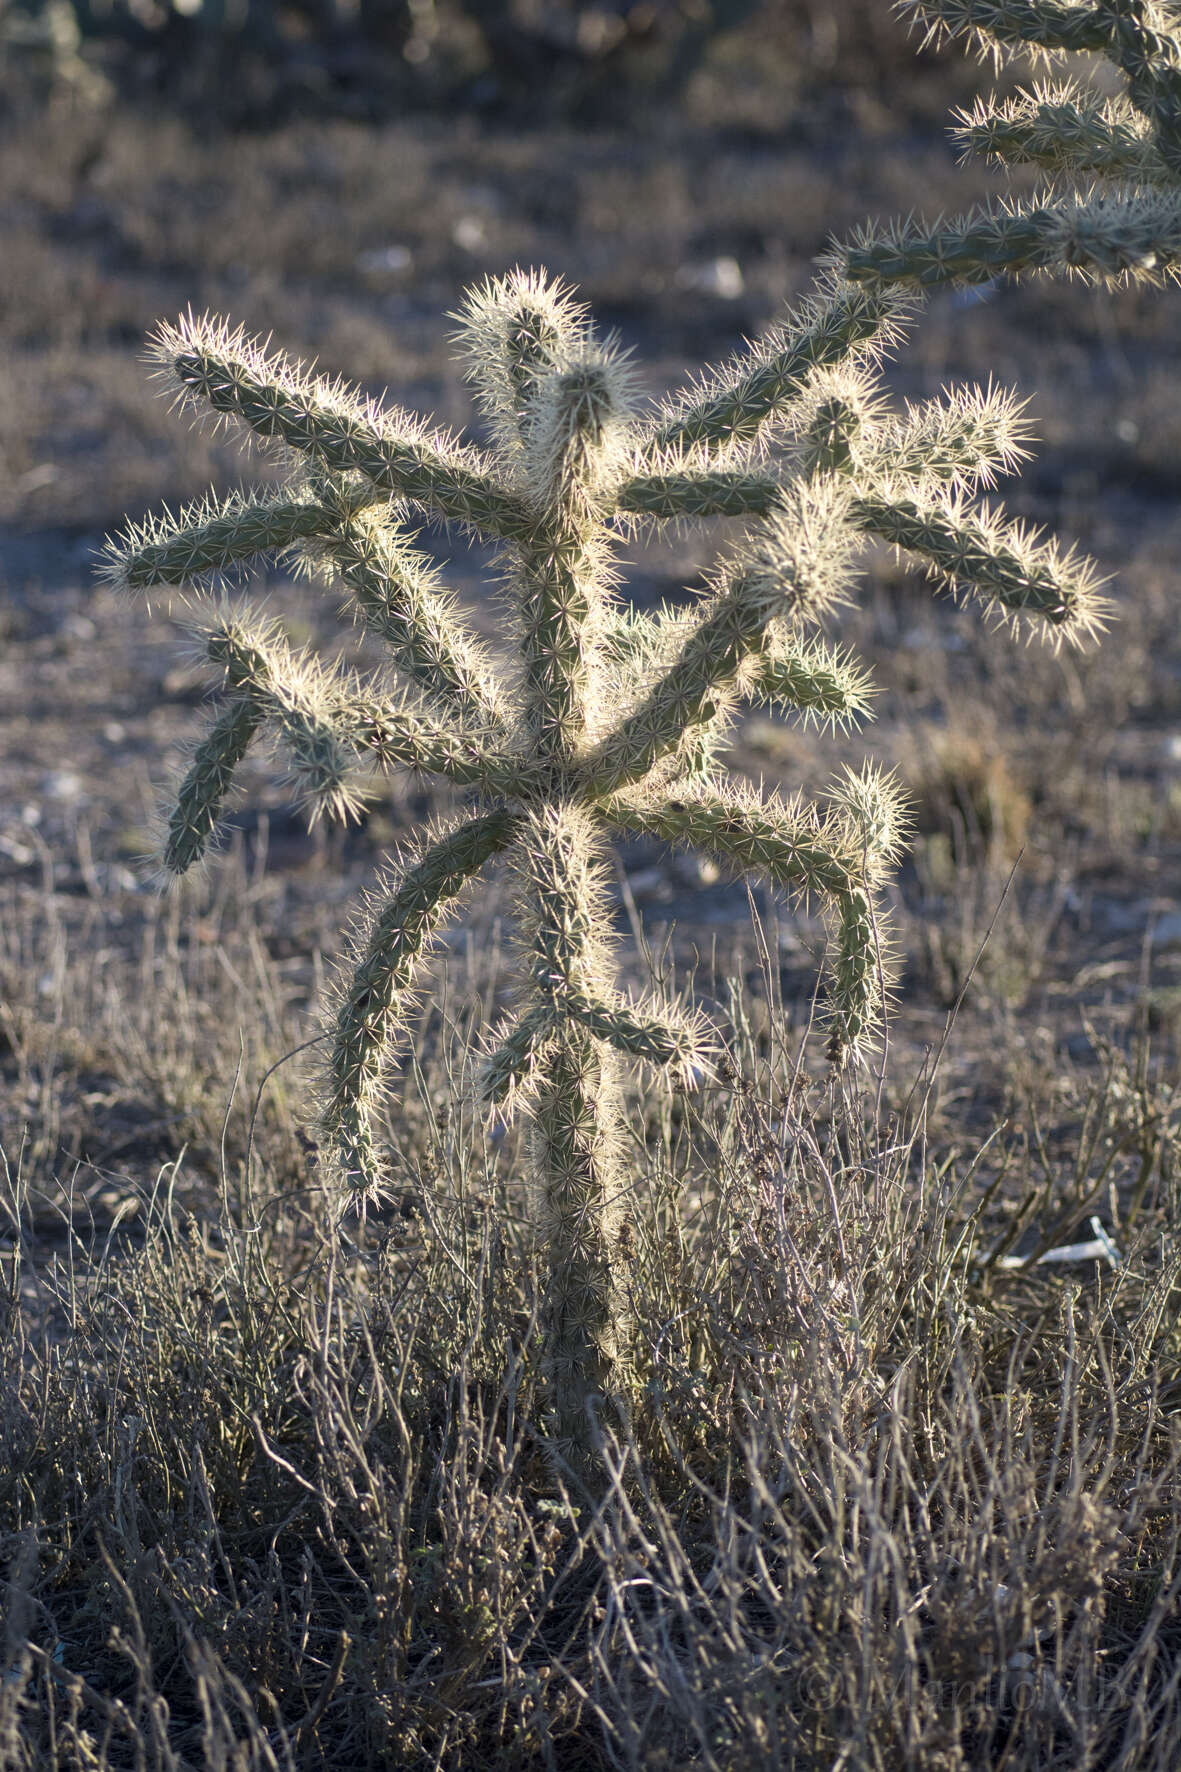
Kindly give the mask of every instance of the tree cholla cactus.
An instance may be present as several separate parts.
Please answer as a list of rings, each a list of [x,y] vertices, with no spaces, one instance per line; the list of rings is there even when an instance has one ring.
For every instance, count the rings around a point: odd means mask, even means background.
[[[900,0],[897,9],[925,27],[929,38],[960,37],[1000,62],[1025,51],[1056,67],[1073,55],[1086,56],[1083,84],[1074,79],[1034,85],[1007,102],[979,101],[972,111],[959,114],[956,134],[966,155],[979,154],[1005,167],[1034,166],[1047,175],[1036,194],[930,224],[914,220],[881,231],[866,230],[835,256],[846,276],[865,284],[888,282],[919,287],[987,281],[1002,273],[1042,272],[1075,275],[1103,284],[1158,282],[1177,275],[1181,259],[1181,9],[1152,0],[1097,0],[1091,5],[1058,0]],[[1105,59],[1125,90],[1111,98],[1084,82],[1096,72],[1096,58]]]
[[[814,630],[849,590],[855,553],[872,536],[914,555],[943,586],[1058,639],[1090,634],[1103,615],[1089,566],[967,501],[972,490],[1023,455],[1020,410],[1004,393],[971,391],[893,413],[876,390],[873,361],[898,336],[906,301],[829,278],[787,324],[659,409],[642,410],[625,356],[595,335],[585,308],[541,274],[515,272],[468,295],[458,335],[491,436],[490,454],[271,355],[219,322],[188,317],[158,333],[154,353],[182,398],[285,448],[297,470],[288,493],[209,502],[130,530],[109,548],[109,576],[134,591],[204,582],[193,616],[226,686],[223,702],[180,787],[163,851],[166,870],[179,875],[206,853],[238,764],[258,733],[279,741],[312,814],[348,815],[365,800],[382,768],[438,774],[471,793],[471,804],[393,862],[356,940],[355,964],[336,1005],[321,1119],[344,1199],[379,1193],[384,1169],[376,1128],[385,1069],[411,1021],[415,981],[425,954],[470,881],[499,857],[516,887],[522,981],[513,1017],[487,1051],[479,1086],[488,1104],[523,1104],[531,1120],[539,1230],[547,1245],[545,1319],[553,1424],[561,1451],[576,1465],[591,1455],[594,1406],[623,1398],[625,1172],[621,1156],[621,1058],[645,1060],[689,1082],[710,1068],[716,1038],[700,1013],[676,1002],[625,997],[615,985],[607,860],[614,833],[651,833],[819,898],[831,917],[827,1040],[836,1063],[862,1052],[875,1033],[888,980],[876,895],[903,836],[898,792],[874,769],[844,775],[826,809],[735,785],[720,760],[728,728],[744,698],[834,725],[867,713],[871,686],[859,666]],[[292,557],[344,586],[362,623],[387,645],[397,682],[363,679],[292,648],[277,627],[216,591],[226,574],[262,554]],[[614,591],[616,543],[642,526],[737,519],[743,535],[724,549],[706,592],[687,608],[632,614]],[[500,544],[515,661],[503,667],[476,642],[406,524],[420,511]]]

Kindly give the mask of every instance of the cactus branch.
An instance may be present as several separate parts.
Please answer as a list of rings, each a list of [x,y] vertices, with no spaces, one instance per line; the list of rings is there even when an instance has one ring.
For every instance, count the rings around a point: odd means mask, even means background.
[[[194,750],[191,763],[177,790],[176,800],[169,821],[161,862],[166,873],[174,878],[182,875],[203,859],[212,840],[238,764],[242,761],[262,722],[262,712],[254,700],[241,694],[231,699],[216,717],[203,740]]]
[[[1093,176],[1135,184],[1172,184],[1175,176],[1155,147],[1149,128],[1128,102],[1104,100],[1073,84],[1041,85],[995,106],[979,98],[971,111],[958,112],[954,136],[966,157],[975,155],[998,164],[1035,165],[1056,175]]]
[[[240,331],[189,314],[177,326],[163,326],[154,340],[154,354],[187,402],[236,419],[263,441],[275,441],[335,472],[362,474],[381,493],[411,499],[437,516],[505,540],[520,532],[525,521],[513,497],[497,487],[483,458],[405,414],[371,406],[342,385],[309,376],[280,357],[267,358],[264,348]]]
[[[683,521],[724,516],[765,515],[778,500],[781,485],[775,476],[749,469],[715,469],[696,471],[690,468],[677,467],[629,477],[620,485],[616,497],[616,510],[641,519]]]
[[[868,673],[846,652],[831,648],[817,640],[801,641],[781,624],[773,624],[764,647],[742,677],[743,692],[771,707],[801,715],[803,720],[836,730],[854,727],[870,716],[876,689]]]
[[[1159,282],[1165,274],[1174,275],[1181,255],[1181,196],[1172,191],[1127,192],[1118,190],[1109,195],[1096,191],[1077,199],[1038,204],[1004,203],[931,227],[909,221],[878,233],[864,231],[840,254],[848,277],[871,285],[895,282],[926,288],[952,282],[971,284],[990,281],[999,275],[1039,272],[1078,276],[1098,283]]]
[[[669,842],[702,850],[728,867],[763,875],[774,883],[823,896],[842,897],[861,881],[861,856],[856,844],[834,823],[822,820],[811,807],[804,807],[798,799],[788,802],[736,786],[714,788],[692,783],[683,791],[641,800],[636,795],[616,796],[605,804],[606,815],[621,831],[657,836]]]
[[[852,355],[871,362],[897,344],[911,310],[893,293],[882,294],[853,287],[833,276],[824,283],[791,324],[780,327],[753,348],[668,404],[648,444],[649,453],[692,450],[706,457],[739,444],[754,444],[766,424],[783,413],[814,370],[848,361]]]
[[[479,870],[514,840],[519,822],[510,812],[499,810],[463,821],[436,838],[394,872],[385,896],[371,916],[365,938],[357,943],[358,959],[335,1016],[332,1050],[321,1119],[342,1178],[353,1197],[379,1197],[385,1170],[376,1150],[373,1127],[383,1074],[405,1032],[414,1001],[414,980],[442,924],[454,911],[456,898]]]
[[[954,591],[978,597],[990,612],[1028,627],[1057,646],[1063,639],[1078,646],[1091,640],[1106,627],[1110,605],[1098,590],[1100,581],[1090,561],[1038,539],[1035,531],[1002,520],[986,506],[968,508],[956,496],[923,496],[907,485],[865,492],[853,500],[852,519],[878,538],[921,557],[931,574]]]
[[[141,525],[131,525],[104,549],[103,574],[117,589],[138,592],[179,585],[226,574],[263,554],[282,556],[301,543],[326,533],[333,515],[317,501],[276,497],[245,497],[234,494],[219,504],[209,498],[188,505],[175,517],[168,512]]]
[[[393,662],[415,683],[459,714],[509,724],[512,711],[481,648],[468,634],[432,560],[411,546],[410,540],[376,512],[358,512],[340,525],[323,547],[328,560],[355,597],[357,610],[367,627],[388,644]]]
[[[223,667],[228,688],[248,702],[277,731],[291,756],[293,773],[313,819],[324,813],[337,818],[349,818],[360,805],[360,794],[351,772],[353,753],[339,717],[339,681],[334,681],[310,655],[294,653],[273,626],[230,609],[197,628],[204,634],[208,658]]]

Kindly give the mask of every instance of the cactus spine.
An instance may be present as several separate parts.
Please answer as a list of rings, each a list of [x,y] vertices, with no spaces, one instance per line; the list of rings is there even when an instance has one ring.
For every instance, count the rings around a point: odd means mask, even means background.
[[[1053,638],[1081,639],[1102,623],[1091,569],[969,501],[972,491],[1022,454],[1020,412],[1005,394],[972,392],[893,414],[878,394],[871,365],[900,333],[906,301],[829,277],[796,315],[747,352],[652,412],[641,408],[627,363],[564,287],[519,271],[469,294],[458,337],[492,437],[489,454],[273,356],[218,322],[187,317],[158,333],[154,353],[180,397],[283,447],[297,468],[289,492],[203,505],[129,529],[108,548],[109,577],[134,591],[190,584],[195,619],[226,696],[180,787],[165,846],[165,867],[180,874],[206,851],[241,756],[260,732],[279,744],[311,812],[347,817],[389,767],[437,774],[469,791],[472,804],[393,862],[360,928],[336,1007],[320,1117],[343,1200],[380,1195],[385,1171],[376,1125],[385,1070],[410,1021],[422,959],[472,880],[499,857],[516,888],[521,982],[512,1018],[490,1044],[479,1081],[484,1101],[529,1114],[547,1286],[544,1310],[553,1431],[563,1459],[585,1473],[593,1456],[596,1411],[625,1407],[626,1267],[620,1232],[627,1180],[621,1153],[621,1060],[644,1060],[689,1084],[709,1070],[716,1038],[698,1011],[670,1000],[629,998],[616,987],[606,861],[614,833],[650,832],[819,899],[832,917],[827,1046],[835,1064],[858,1056],[874,1038],[889,977],[877,895],[904,834],[898,791],[874,769],[844,776],[826,808],[738,786],[720,761],[729,725],[745,699],[837,726],[867,713],[872,687],[855,660],[820,639],[814,625],[847,594],[862,541],[878,535],[916,558],[944,586]],[[293,650],[273,625],[215,593],[225,576],[268,553],[296,560],[339,582],[390,656],[391,676],[369,681]],[[646,617],[628,613],[613,587],[617,539],[640,527],[710,518],[738,519],[740,528],[695,604]],[[500,667],[472,636],[407,524],[422,511],[497,542],[502,551],[516,661]]]

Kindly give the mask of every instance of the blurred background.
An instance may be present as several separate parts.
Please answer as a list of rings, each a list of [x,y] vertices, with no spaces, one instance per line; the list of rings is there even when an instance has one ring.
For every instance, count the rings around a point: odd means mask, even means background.
[[[168,609],[121,605],[93,580],[93,551],[129,515],[267,477],[275,469],[170,413],[141,358],[146,333],[187,306],[223,313],[292,354],[455,425],[472,419],[447,336],[465,286],[514,265],[541,265],[573,282],[629,347],[654,396],[764,329],[810,286],[818,253],[869,217],[962,210],[995,188],[987,168],[956,165],[949,113],[993,84],[989,69],[908,38],[883,0],[173,0],[0,0],[0,887],[6,892],[0,994],[10,1006],[9,1077],[33,1078],[39,1028],[89,1018],[85,1061],[54,1046],[57,1140],[79,1152],[114,1095],[144,1113],[145,1060],[121,1049],[158,920],[170,917],[174,949],[229,951],[248,921],[276,1001],[303,1014],[358,884],[435,802],[411,781],[349,834],[306,833],[264,762],[232,822],[231,855],[178,911],[160,906],[143,865],[162,791],[199,724],[207,676],[187,657]],[[1181,705],[1176,609],[1181,463],[1181,335],[1175,291],[1120,293],[1035,282],[937,294],[886,376],[899,400],[990,377],[1028,395],[1037,456],[1001,493],[1011,510],[1095,554],[1112,577],[1119,620],[1100,650],[1085,658],[1021,649],[878,553],[841,628],[882,684],[877,719],[860,739],[836,742],[754,715],[740,728],[733,761],[752,778],[821,790],[838,761],[870,753],[900,770],[916,804],[917,841],[895,895],[905,972],[894,1037],[901,1087],[940,1033],[991,928],[964,1002],[947,1097],[987,1115],[1140,1028],[1174,1067],[1181,1019]],[[750,937],[747,890],[654,845],[624,856],[629,893],[653,941],[705,972]],[[776,927],[775,987],[804,1025],[821,941],[816,923],[759,898]],[[646,604],[698,583],[716,536],[629,549],[631,595]],[[355,647],[330,595],[262,575],[257,582],[301,641]],[[479,555],[432,536],[477,624],[496,636]]]

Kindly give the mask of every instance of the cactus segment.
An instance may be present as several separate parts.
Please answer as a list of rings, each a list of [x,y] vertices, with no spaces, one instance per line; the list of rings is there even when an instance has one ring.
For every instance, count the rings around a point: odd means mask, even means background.
[[[332,516],[318,501],[232,494],[220,504],[209,498],[188,505],[175,517],[168,512],[141,525],[130,525],[117,540],[108,541],[100,571],[116,589],[141,593],[224,575],[261,555],[283,556],[299,544],[323,533]]]
[[[539,777],[536,766],[501,747],[501,734],[495,729],[468,727],[440,720],[430,709],[387,693],[362,691],[340,694],[333,711],[340,732],[360,755],[384,769],[399,769],[422,774],[440,774],[463,786],[480,786],[504,793],[517,793]]]
[[[322,664],[244,607],[194,595],[202,647],[223,673],[227,699],[182,782],[164,850],[166,867],[183,872],[208,846],[240,757],[260,729],[279,741],[312,814],[349,815],[387,769],[414,769],[470,791],[474,805],[393,864],[358,936],[333,1015],[321,1115],[326,1165],[341,1211],[389,1190],[378,1126],[385,1074],[412,1021],[421,966],[468,884],[498,857],[515,888],[519,991],[475,1078],[482,1102],[502,1113],[521,1107],[530,1126],[534,1220],[544,1247],[542,1316],[553,1445],[563,1465],[591,1483],[599,1426],[628,1413],[623,1060],[656,1065],[686,1088],[711,1072],[717,1035],[692,1004],[623,995],[617,983],[608,856],[613,835],[655,835],[819,900],[830,925],[828,1050],[835,1064],[865,1055],[879,1028],[890,981],[881,895],[904,832],[896,788],[872,771],[838,781],[827,809],[738,786],[723,770],[725,734],[744,700],[840,727],[867,715],[873,690],[860,666],[814,631],[850,593],[856,554],[870,534],[896,543],[952,587],[1055,634],[1087,638],[1103,621],[1092,569],[964,500],[1023,453],[1019,406],[1009,395],[978,390],[892,414],[870,369],[909,313],[909,299],[828,275],[794,321],[659,409],[642,410],[627,361],[565,287],[536,272],[516,272],[473,291],[458,319],[468,373],[493,434],[490,455],[275,356],[219,322],[188,317],[159,335],[155,349],[182,398],[282,445],[298,462],[289,494],[202,504],[126,531],[106,552],[106,577],[131,588],[214,579],[261,555],[290,555],[342,587],[359,622],[387,648],[393,682]],[[652,615],[629,612],[614,588],[617,544],[640,523],[746,518],[694,603]],[[509,670],[479,643],[407,526],[407,505],[499,540],[516,657]]]
[[[871,894],[859,888],[846,894],[829,914],[830,938],[826,956],[826,1057],[838,1069],[856,1061],[879,1031],[888,996],[891,973],[889,962],[876,935]]]
[[[978,98],[971,111],[959,111],[953,135],[965,157],[977,156],[997,164],[1034,165],[1056,175],[1099,177],[1131,184],[1169,185],[1176,178],[1154,144],[1149,126],[1127,100],[1104,100],[1074,84],[1038,85],[996,106]]]
[[[490,1049],[477,1071],[476,1094],[485,1106],[498,1108],[507,1116],[524,1103],[540,1077],[546,1046],[557,1025],[555,1010],[547,1000],[519,1018],[508,1030],[500,1029],[493,1038]]]
[[[728,867],[761,875],[777,884],[817,895],[841,898],[862,880],[860,849],[840,827],[797,799],[788,802],[738,786],[714,787],[693,783],[683,793],[645,799],[625,794],[606,803],[608,815],[618,828],[654,836],[703,851]]]
[[[668,401],[647,447],[650,457],[666,451],[691,451],[704,458],[755,443],[768,423],[782,416],[814,370],[851,361],[874,362],[897,345],[912,309],[896,292],[866,291],[830,274],[790,323],[772,330],[767,337],[702,382]]]
[[[412,546],[409,538],[374,512],[354,513],[324,540],[323,551],[328,561],[354,596],[358,614],[368,628],[389,645],[392,662],[418,686],[460,715],[508,723],[512,711],[481,648],[469,635],[433,561]]]
[[[988,611],[1014,624],[1025,623],[1055,646],[1063,639],[1076,646],[1087,642],[1102,632],[1109,618],[1109,603],[1097,590],[1101,582],[1091,561],[1039,539],[1035,531],[1003,520],[986,506],[969,508],[954,496],[926,496],[905,485],[863,495],[853,500],[853,519],[866,531],[925,560],[930,574],[956,593],[978,598]]]
[[[460,323],[455,336],[479,404],[496,433],[498,443],[510,460],[518,460],[529,442],[536,415],[536,393],[556,364],[575,358],[592,340],[589,311],[560,280],[549,280],[542,272],[514,270],[502,279],[490,279],[468,292],[460,312],[454,316]]]
[[[894,282],[927,288],[951,282],[970,284],[988,282],[1002,274],[1041,272],[1078,276],[1098,283],[1159,282],[1166,272],[1174,276],[1181,256],[1181,198],[1174,191],[1116,191],[1111,194],[1095,193],[1053,204],[1004,203],[930,228],[911,221],[877,233],[862,231],[840,255],[848,277],[871,284]]]
[[[998,475],[1009,474],[1029,457],[1030,428],[1025,420],[1026,403],[1009,390],[994,388],[962,387],[940,399],[908,405],[904,416],[888,418],[869,440],[863,459],[864,471],[889,478],[940,483],[958,492],[970,492],[992,485]]]
[[[356,965],[336,1011],[321,1122],[331,1144],[340,1176],[354,1197],[379,1198],[385,1185],[385,1167],[377,1151],[373,1123],[381,1096],[383,1075],[405,1033],[417,999],[413,982],[443,923],[454,913],[456,898],[483,866],[514,840],[520,818],[502,809],[454,824],[392,869],[384,893],[371,913],[365,933],[355,941]]]
[[[178,878],[203,859],[214,836],[235,772],[262,722],[262,711],[248,696],[236,696],[219,712],[205,737],[194,750],[190,766],[178,788],[175,804],[170,816],[161,861],[167,875]]]
[[[699,472],[677,466],[668,470],[632,476],[622,483],[615,498],[617,511],[641,519],[683,521],[722,516],[766,515],[774,506],[781,493],[781,481],[769,474],[748,470],[715,469]]]
[[[878,693],[872,679],[849,652],[831,648],[817,640],[801,641],[783,624],[771,624],[763,651],[755,656],[752,666],[744,671],[741,684],[743,693],[779,711],[799,714],[805,724],[813,723],[831,730],[848,730],[871,716],[873,697]]]
[[[384,494],[410,499],[434,514],[502,540],[520,533],[527,523],[515,500],[497,485],[483,457],[403,412],[374,406],[340,383],[310,376],[283,357],[266,357],[264,346],[217,321],[189,314],[175,326],[162,326],[153,341],[153,353],[186,404],[206,404],[217,414],[238,420],[263,442],[277,441],[300,456],[337,473],[359,473]]]
[[[309,653],[294,653],[272,624],[229,610],[197,629],[204,634],[207,656],[224,669],[226,683],[235,696],[242,697],[274,728],[290,755],[293,777],[312,821],[324,814],[342,820],[357,814],[362,797],[353,773],[354,756],[339,711],[338,684]]]
[[[589,1033],[621,1053],[673,1073],[683,1088],[692,1087],[712,1074],[717,1041],[703,1016],[686,1016],[676,1004],[653,998],[634,1004],[613,993],[597,996],[574,985],[564,985],[554,997],[554,1005]]]
[[[1060,0],[896,0],[898,13],[926,27],[926,41],[936,43],[950,37],[966,37],[982,51],[991,51],[996,41],[1040,50],[1102,53],[1108,41],[1108,27],[1102,15],[1105,7],[1090,5],[1062,4]]]

